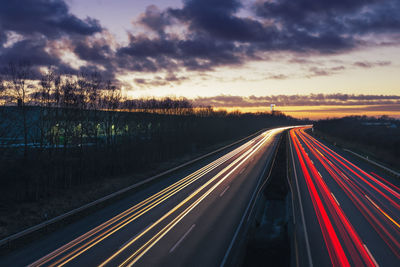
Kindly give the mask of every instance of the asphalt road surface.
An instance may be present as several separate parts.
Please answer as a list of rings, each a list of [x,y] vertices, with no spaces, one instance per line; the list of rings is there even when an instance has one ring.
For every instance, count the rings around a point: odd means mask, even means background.
[[[296,193],[293,198],[295,203],[294,217],[302,235],[297,235],[297,252],[299,265],[309,266],[400,266],[400,194],[399,181],[391,179],[376,171],[371,171],[369,164],[355,161],[347,156],[341,155],[317,140],[305,132],[306,127],[290,129],[290,149],[289,156],[293,169],[292,191]]]
[[[0,266],[133,266],[219,266],[226,263],[245,217],[251,213],[251,205],[258,187],[262,181],[276,149],[279,138],[285,127],[266,131],[247,142],[204,163],[186,169],[132,196],[122,200],[55,232],[3,257],[0,261]]]

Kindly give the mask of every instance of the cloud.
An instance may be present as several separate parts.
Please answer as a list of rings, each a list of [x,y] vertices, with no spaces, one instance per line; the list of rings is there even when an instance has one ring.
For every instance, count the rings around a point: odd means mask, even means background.
[[[266,79],[277,80],[284,80],[289,78],[289,76],[284,74],[270,74],[272,75],[267,75]]]
[[[141,14],[137,20],[137,24],[138,23],[147,27],[147,28],[159,33],[162,34],[164,33],[164,29],[168,26],[173,24],[173,20],[172,19],[167,12],[163,11],[160,10],[157,6],[153,5],[149,5],[146,9],[145,13]]]
[[[215,67],[219,66],[240,64],[242,55],[239,48],[230,42],[218,41],[206,36],[195,36],[189,39],[182,40],[170,35],[166,35],[151,39],[145,36],[131,36],[129,45],[118,49],[117,56],[121,67],[135,71],[154,72],[162,70],[177,70],[183,68],[190,70],[211,70]]]
[[[272,19],[282,24],[282,28],[291,29],[295,32],[301,31],[313,34],[319,36],[322,34],[329,33],[336,38],[343,39],[345,35],[352,34],[382,33],[399,32],[400,20],[398,14],[400,10],[400,3],[396,0],[299,0],[295,1],[287,0],[276,1],[262,0],[258,0],[253,8],[257,15],[264,18]],[[350,40],[356,41],[353,37]]]
[[[366,112],[381,112],[385,113],[387,112],[392,113],[392,112],[397,114],[393,116],[399,117],[400,111],[399,113],[398,105],[386,104],[382,105],[373,105],[355,106],[347,105],[349,106],[332,107],[326,106],[318,108],[306,109],[308,108],[295,109],[288,111],[291,113],[310,113],[309,117],[310,116],[318,116],[325,117],[331,113],[345,113],[349,112],[353,113],[358,113],[358,114]],[[323,113],[318,115],[319,111]]]
[[[360,61],[356,61],[358,62],[354,62],[353,65],[358,67],[365,68],[371,68],[379,66],[387,66],[391,65],[391,62],[389,61],[380,61],[376,62]]]
[[[268,106],[275,103],[278,106],[310,106],[333,105],[345,106],[364,105],[400,105],[400,96],[394,95],[370,95],[338,94],[311,94],[309,95],[286,95],[264,96],[259,97],[255,96],[246,97],[240,96],[222,95],[210,97],[199,97],[193,100],[195,106],[231,107],[255,107]]]
[[[267,32],[260,21],[248,18],[241,18],[235,15],[242,6],[241,2],[237,0],[190,0],[185,2],[183,9],[170,9],[169,13],[176,18],[189,25],[190,31],[198,33],[205,33],[211,36],[226,40],[235,41],[240,41],[244,42],[262,40]]]
[[[70,13],[68,7],[64,1],[60,0],[39,0],[35,1],[25,0],[5,0],[1,2],[0,15],[0,69],[11,62],[25,61],[30,63],[34,73],[39,73],[39,68],[43,66],[52,66],[57,68],[60,73],[76,73],[77,71],[62,59],[63,50],[54,43],[62,40],[72,42],[83,40],[87,37],[103,31],[103,29],[98,21],[89,17],[83,20]],[[79,46],[76,51],[82,50],[83,46]],[[94,57],[88,60],[93,61]]]
[[[29,0],[3,0],[1,5],[0,14],[0,24],[2,28],[2,31],[13,31],[28,36],[39,34],[51,39],[58,38],[63,35],[75,34],[82,35],[90,35],[101,31],[102,28],[97,20],[88,17],[84,21],[69,13],[68,7],[64,1],[60,0],[37,0],[33,1]]]
[[[139,21],[147,27],[159,33],[158,37],[152,38],[140,36],[131,36],[129,45],[119,49],[117,55],[124,57],[128,56],[130,61],[137,62],[126,64],[129,69],[139,71],[156,71],[170,68],[177,69],[183,68],[189,70],[212,70],[216,67],[228,65],[239,65],[250,60],[263,60],[259,53],[282,51],[301,54],[320,53],[324,54],[339,53],[353,50],[366,44],[363,34],[377,34],[383,31],[377,27],[386,28],[387,32],[400,33],[400,28],[395,28],[397,17],[387,18],[381,16],[387,11],[400,11],[400,7],[394,0],[357,0],[353,1],[345,0],[305,0],[293,1],[289,0],[275,1],[258,0],[252,5],[252,9],[256,16],[250,17],[239,16],[239,11],[245,7],[239,0],[185,0],[182,8],[160,10],[153,5],[148,7],[145,13],[140,16]],[[315,76],[328,75],[344,70],[344,65],[326,69],[311,67],[309,77]],[[185,29],[179,37],[165,34],[164,30],[171,25],[172,18]],[[370,30],[360,30],[367,21],[371,23],[375,21]],[[352,33],[361,33],[360,37]],[[286,78],[283,76],[270,78]]]
[[[346,69],[344,66],[326,67],[319,67],[313,66],[308,69],[309,74],[305,76],[309,78],[311,77],[322,76],[328,76],[336,74]]]
[[[166,86],[174,84],[179,84],[188,79],[188,77],[182,76],[178,76],[173,73],[169,73],[163,77],[156,75],[154,78],[150,79],[139,78],[135,78],[134,81],[139,87],[149,87]]]

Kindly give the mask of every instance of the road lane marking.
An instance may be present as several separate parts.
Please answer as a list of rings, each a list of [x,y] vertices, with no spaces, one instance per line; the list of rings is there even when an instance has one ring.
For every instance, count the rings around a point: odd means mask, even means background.
[[[241,174],[245,171],[246,167],[244,167],[240,172],[239,174]]]
[[[124,244],[119,247],[119,249],[123,247],[134,239],[139,235],[145,231],[145,230],[151,226],[153,222],[152,222],[149,224],[138,233],[130,239],[124,243]]]
[[[363,245],[364,247],[372,260],[374,262],[375,266],[379,267],[379,265],[368,248],[364,243]]]
[[[228,190],[230,186],[228,185],[219,196],[222,197],[227,190]]]
[[[293,224],[296,224],[295,213],[294,199],[294,195],[293,188],[291,184],[292,183],[289,178],[287,174],[287,179],[289,187],[290,187],[291,195],[292,211],[293,220]],[[288,170],[288,165],[287,168]]]
[[[321,173],[318,171],[319,176],[322,177]]]
[[[332,196],[336,202],[339,207],[340,205],[338,201],[332,192],[331,193]]]
[[[172,253],[180,244],[193,229],[196,225],[194,223],[190,228],[178,241],[170,250],[169,253]]]

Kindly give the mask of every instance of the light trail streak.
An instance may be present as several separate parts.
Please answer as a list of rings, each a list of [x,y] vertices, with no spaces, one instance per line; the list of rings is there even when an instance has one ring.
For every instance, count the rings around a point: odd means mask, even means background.
[[[257,151],[269,138],[273,134],[274,130],[269,133],[265,137],[250,149],[243,154],[206,183],[200,187],[194,192],[162,217],[138,237],[130,242],[124,247],[120,249],[107,259],[99,266],[104,266],[109,263],[127,248],[139,239],[140,237],[160,223],[188,202],[204,189],[230,169],[234,168],[215,184],[205,193],[175,218],[166,226],[156,234],[151,237],[151,239],[144,244],[125,260],[120,266],[131,266],[136,262],[150,249],[164,236],[180,221],[193,209],[228,177]]]
[[[321,144],[316,140],[310,137],[310,136],[306,134],[304,135],[315,143],[323,150],[330,155],[333,159],[337,160],[337,161],[338,168],[349,170],[351,170],[353,174],[354,174],[363,181],[364,181],[374,190],[379,194],[384,196],[384,198],[390,201],[390,203],[394,204],[395,205],[399,205],[396,203],[385,194],[370,183],[364,179],[358,174],[356,173],[348,166],[342,161],[338,160],[333,154],[334,153],[337,155],[336,153],[325,146]],[[361,188],[357,187],[357,190],[361,192],[359,196],[363,196],[367,194],[363,191],[367,191],[372,194],[374,192],[372,192],[365,187],[366,186],[356,179],[352,180],[358,184]],[[365,172],[360,169],[362,172],[362,174],[368,174]],[[378,202],[382,203],[379,199],[375,198]],[[385,213],[380,213],[386,217],[387,218],[385,214],[388,214],[384,212]],[[386,209],[390,211],[389,207]],[[391,217],[390,221],[393,222]],[[399,225],[396,221],[395,224]],[[383,204],[383,206],[385,206],[386,207],[387,206]],[[364,188],[364,190],[360,189]],[[370,180],[374,181],[373,179]]]
[[[67,252],[79,244],[84,243],[82,245],[55,262],[51,264],[51,266],[60,265],[62,266],[83,253],[89,249],[136,219],[158,205],[178,192],[196,181],[225,162],[231,159],[250,146],[256,140],[260,139],[260,135],[246,143],[220,158],[191,174],[185,177],[148,198],[116,216],[95,228],[70,242],[33,263],[29,266],[40,266],[49,262]],[[94,236],[94,239],[87,241],[87,240]]]
[[[339,203],[336,198],[323,180],[321,175],[317,176],[315,172],[319,173],[314,165],[310,166],[314,173],[314,175],[323,197],[328,206],[330,212],[334,219],[336,225],[339,229],[341,235],[349,251],[354,263],[358,265],[362,264],[358,255],[360,253],[364,262],[368,266],[374,266],[373,262],[371,258],[365,249],[361,240],[359,236],[343,211],[340,207]],[[300,130],[299,136],[311,152],[319,161],[323,166],[327,167],[324,161],[316,152],[317,150],[307,141],[303,135],[304,132]],[[332,175],[336,175],[333,172],[328,172]],[[326,168],[328,171],[330,170]]]
[[[314,208],[325,242],[328,252],[331,261],[333,266],[351,266],[346,256],[342,246],[336,234],[332,224],[329,218],[313,182],[303,159],[303,155],[305,158],[305,153],[304,148],[300,148],[300,142],[295,134],[295,130],[291,130],[290,133],[299,161],[304,176],[306,181],[309,192]]]
[[[337,162],[343,166],[348,170],[355,175],[369,186],[376,192],[382,196],[386,199],[398,210],[400,210],[400,204],[397,203],[390,198],[380,190],[376,187],[351,168],[352,167],[371,180],[373,180],[373,177],[354,164],[349,161],[319,142],[318,140],[314,139],[313,140],[314,144],[315,143]]]
[[[323,154],[312,144],[316,144],[323,152],[328,154],[329,150],[335,153],[335,152],[331,150],[304,132],[303,128],[300,132],[304,142],[310,146],[309,149],[344,191],[350,199],[361,212],[370,224],[376,231],[397,257],[399,258],[399,244],[397,239],[392,236],[389,232],[361,201],[361,199],[365,197],[375,208],[377,210],[387,218],[384,219],[389,219],[392,225],[394,225],[398,228],[398,223],[395,221],[386,213],[373,201],[365,193],[360,187],[356,185],[357,179],[351,180],[337,168],[341,166],[336,166],[329,160],[325,157],[320,156]],[[345,178],[340,180],[339,176]],[[398,232],[398,229],[394,229]]]

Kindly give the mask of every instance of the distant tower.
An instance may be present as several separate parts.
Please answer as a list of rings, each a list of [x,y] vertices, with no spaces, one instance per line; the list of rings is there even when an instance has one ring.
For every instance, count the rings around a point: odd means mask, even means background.
[[[272,104],[270,105],[271,113],[275,112],[274,111],[275,104]]]

